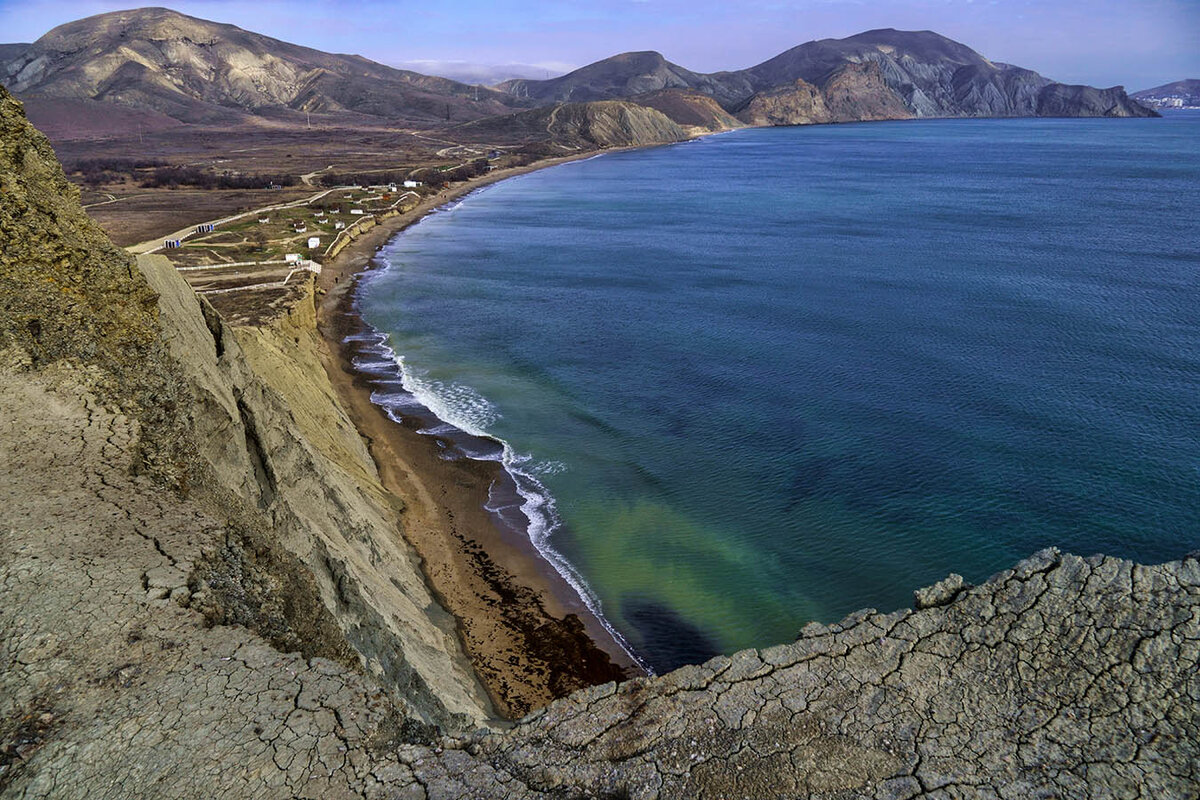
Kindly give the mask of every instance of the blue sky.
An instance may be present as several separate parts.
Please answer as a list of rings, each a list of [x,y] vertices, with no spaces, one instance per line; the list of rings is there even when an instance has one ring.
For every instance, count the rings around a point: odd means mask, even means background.
[[[1200,0],[744,0],[734,3],[705,0],[600,0],[541,3],[524,0],[354,0],[182,0],[168,5],[183,13],[229,23],[289,41],[329,51],[357,53],[388,64],[417,60],[536,64],[560,71],[628,50],[656,49],[680,65],[699,71],[745,68],[810,39],[844,36],[872,28],[932,29],[973,47],[990,58],[1032,68],[1056,80],[1105,86],[1123,84],[1131,91],[1186,77],[1200,77]],[[32,41],[55,25],[92,14],[132,7],[134,3],[104,0],[0,0],[0,42]]]

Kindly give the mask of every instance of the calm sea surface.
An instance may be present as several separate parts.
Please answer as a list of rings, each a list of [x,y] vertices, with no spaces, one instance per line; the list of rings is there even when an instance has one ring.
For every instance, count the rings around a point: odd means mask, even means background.
[[[735,649],[789,641],[808,620],[831,622],[862,606],[890,610],[911,604],[911,591],[955,571],[976,583],[1045,546],[1159,562],[1200,547],[1200,112],[1182,112],[1160,120],[925,121],[750,130],[671,147],[609,155],[516,178],[487,188],[403,233],[382,251],[386,262],[360,289],[360,309],[402,359],[406,387],[448,423],[503,440],[539,545],[564,557],[590,599],[638,654],[658,670]]]

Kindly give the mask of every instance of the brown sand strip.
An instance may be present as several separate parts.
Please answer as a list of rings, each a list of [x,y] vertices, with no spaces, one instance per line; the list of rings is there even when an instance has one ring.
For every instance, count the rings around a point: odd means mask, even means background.
[[[415,424],[397,424],[370,400],[370,385],[353,369],[344,339],[364,328],[351,306],[351,291],[357,275],[370,267],[370,258],[387,240],[434,209],[487,183],[571,159],[560,159],[527,167],[496,172],[428,199],[412,211],[385,221],[353,242],[325,267],[318,280],[318,325],[324,338],[322,359],[330,379],[376,461],[384,486],[404,500],[404,535],[423,560],[425,573],[441,604],[456,617],[465,649],[501,714],[514,719],[576,689],[636,674],[640,671],[583,604],[574,591],[538,553],[527,538],[498,527],[484,507],[492,481],[505,478],[498,463],[444,459],[434,437],[417,433]]]

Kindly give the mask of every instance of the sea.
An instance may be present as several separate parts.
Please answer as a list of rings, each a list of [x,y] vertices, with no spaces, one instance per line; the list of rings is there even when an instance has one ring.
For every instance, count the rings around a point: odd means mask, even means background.
[[[391,240],[357,290],[357,307],[374,332],[369,351],[396,366],[398,379],[375,399],[398,415],[421,406],[442,421],[425,429],[457,454],[505,461],[518,490],[491,500],[497,519],[520,525],[636,658],[657,673],[739,649],[790,642],[809,621],[832,623],[865,606],[885,611],[911,606],[913,591],[956,572],[975,584],[1042,548],[1161,562],[1200,548],[1200,111],[1149,119],[926,120],[742,130],[672,146],[607,154],[504,180],[445,207]]]

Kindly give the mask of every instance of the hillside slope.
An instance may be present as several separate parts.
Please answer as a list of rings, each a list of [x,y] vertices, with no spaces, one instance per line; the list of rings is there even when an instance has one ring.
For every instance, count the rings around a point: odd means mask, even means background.
[[[585,103],[567,103],[534,109],[508,116],[485,119],[455,127],[453,133],[466,141],[489,141],[533,144],[546,143],[566,152],[609,147],[639,146],[678,142],[689,138],[689,133],[657,109],[623,101],[597,101]]]
[[[548,81],[511,81],[497,87],[517,96],[542,102],[630,97],[656,88],[685,88],[713,96],[729,112],[747,112],[743,119],[774,120],[768,124],[790,124],[821,116],[797,97],[782,102],[800,80],[825,92],[832,80],[856,65],[862,70],[877,68],[883,87],[868,87],[872,93],[846,105],[841,118],[1064,116],[1153,116],[1152,112],[1129,99],[1122,88],[1098,89],[1060,85],[1029,70],[990,61],[970,48],[933,32],[880,29],[841,39],[826,39],[802,44],[748,69],[708,74],[695,73],[667,61],[658,53],[629,53],[612,57]],[[853,116],[850,110],[857,104],[866,109],[865,116]],[[781,109],[801,102],[794,114],[783,114]]]
[[[1137,92],[1131,95],[1133,99],[1152,107],[1200,107],[1200,79],[1184,79]]]
[[[388,67],[358,56],[330,54],[281,41],[232,26],[189,17],[167,9],[147,8],[99,15],[58,26],[0,65],[0,80],[17,95],[47,98],[90,99],[155,111],[185,122],[214,122],[274,111],[344,113],[429,124],[477,118],[505,111],[516,102],[502,94],[443,79]]]

